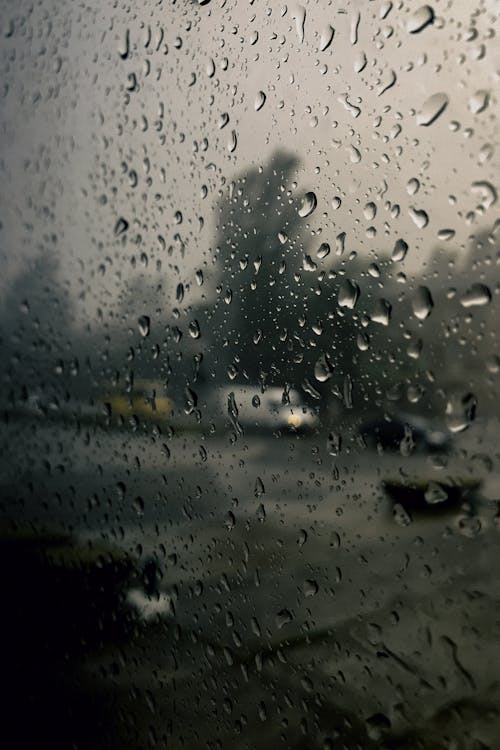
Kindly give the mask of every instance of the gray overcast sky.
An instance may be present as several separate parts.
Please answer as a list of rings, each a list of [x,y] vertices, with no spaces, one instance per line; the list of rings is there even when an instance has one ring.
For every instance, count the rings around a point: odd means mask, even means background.
[[[194,270],[210,260],[216,230],[213,206],[232,178],[252,166],[265,165],[277,147],[293,151],[300,159],[294,194],[313,189],[319,201],[307,231],[321,232],[321,242],[345,230],[348,248],[378,256],[402,236],[410,246],[404,268],[408,273],[421,268],[442,229],[452,228],[456,234],[442,246],[466,249],[471,235],[500,217],[490,185],[496,190],[499,170],[498,137],[498,95],[500,51],[497,41],[498,2],[432,1],[435,21],[417,33],[409,33],[425,15],[420,2],[359,1],[286,3],[213,0],[206,6],[182,2],[103,3],[92,0],[84,5],[46,0],[29,13],[30,2],[0,9],[5,82],[2,91],[1,130],[3,283],[7,283],[33,255],[55,245],[62,275],[76,294],[87,286],[86,312],[93,316],[97,307],[112,299],[121,285],[114,281],[134,274],[129,257],[146,252],[151,270],[161,257],[166,284],[193,281]],[[118,216],[131,221],[125,248],[112,233]],[[426,100],[443,93],[448,105],[431,125],[417,124],[445,99]],[[170,257],[160,248],[158,234],[175,247]],[[187,245],[184,258],[173,239],[178,232]],[[378,207],[374,219],[363,208],[370,201]],[[428,212],[426,227],[413,209]],[[255,103],[261,90],[266,97],[258,112]],[[335,211],[330,203],[338,195],[342,206]],[[220,129],[222,114],[229,114],[229,122]],[[182,224],[176,224],[175,212],[182,211]],[[206,199],[201,198],[203,184],[209,189]],[[131,242],[140,234],[141,245]]]

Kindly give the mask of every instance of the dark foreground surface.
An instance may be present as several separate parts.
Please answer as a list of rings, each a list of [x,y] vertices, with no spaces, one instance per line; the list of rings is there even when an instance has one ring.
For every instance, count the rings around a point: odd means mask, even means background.
[[[449,457],[384,455],[371,451],[346,451],[331,457],[319,436],[278,438],[242,435],[234,444],[229,435],[178,434],[166,440],[156,435],[24,422],[8,426],[3,442],[2,544],[3,641],[2,674],[8,745],[89,748],[268,748],[424,748],[472,750],[500,748],[500,589],[498,578],[497,476],[493,462],[483,459],[480,434],[469,436]],[[438,490],[451,484],[463,487],[448,493],[445,502]]]

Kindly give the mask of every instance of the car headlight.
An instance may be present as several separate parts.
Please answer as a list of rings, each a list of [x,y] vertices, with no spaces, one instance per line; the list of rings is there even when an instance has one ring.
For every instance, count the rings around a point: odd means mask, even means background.
[[[295,414],[290,414],[288,417],[287,421],[288,425],[292,427],[297,428],[300,426],[301,422],[301,418],[299,415]]]

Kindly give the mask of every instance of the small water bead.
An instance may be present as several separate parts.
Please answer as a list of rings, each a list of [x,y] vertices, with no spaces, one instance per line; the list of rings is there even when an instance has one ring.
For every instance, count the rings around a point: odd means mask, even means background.
[[[428,26],[434,22],[435,16],[433,8],[428,5],[424,5],[413,12],[407,23],[407,31],[412,34],[418,33],[424,30]]]
[[[450,228],[443,228],[438,231],[438,239],[444,241],[448,241],[452,239],[455,235],[456,234],[455,230],[454,230]]]
[[[479,307],[489,304],[491,300],[491,294],[490,290],[486,285],[479,283],[473,283],[461,298],[460,303],[464,308]]]
[[[326,51],[331,44],[334,37],[335,31],[333,27],[328,23],[323,30],[321,34],[320,41],[320,51]]]
[[[421,109],[416,118],[417,124],[423,126],[429,126],[435,122],[445,110],[448,105],[449,101],[447,94],[443,93],[436,93],[424,101]]]
[[[412,178],[408,181],[407,186],[407,191],[410,196],[415,195],[418,191],[420,188],[420,184],[419,180],[415,178]]]
[[[424,286],[419,286],[415,292],[412,303],[413,312],[416,318],[422,321],[426,319],[431,314],[434,304],[430,290]]]
[[[392,256],[391,257],[392,261],[397,262],[403,261],[408,251],[408,244],[402,239],[398,239],[396,242],[392,252]]]
[[[301,207],[299,208],[298,213],[301,218],[306,218],[312,214],[317,206],[317,198],[314,192],[311,191],[306,193],[302,201]]]
[[[341,307],[351,309],[355,307],[360,295],[360,290],[358,285],[353,280],[345,279],[342,283],[339,289],[337,303]]]
[[[140,334],[144,338],[149,336],[150,330],[150,319],[148,315],[143,315],[138,318],[138,326]]]
[[[418,228],[421,229],[425,228],[429,222],[429,217],[426,211],[413,207],[408,208],[408,212],[413,221]]]
[[[469,107],[470,111],[474,114],[479,114],[486,110],[488,106],[489,102],[489,92],[485,90],[477,90],[471,97],[469,101]]]
[[[256,96],[255,98],[254,107],[256,112],[260,111],[264,105],[266,101],[266,95],[263,91],[259,91]]]
[[[365,205],[363,212],[364,216],[367,221],[372,221],[375,217],[377,212],[377,208],[375,204],[376,203],[370,202]]]

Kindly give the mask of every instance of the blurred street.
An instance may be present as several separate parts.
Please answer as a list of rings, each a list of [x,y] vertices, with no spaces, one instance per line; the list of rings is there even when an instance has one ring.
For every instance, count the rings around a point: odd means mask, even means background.
[[[321,436],[244,434],[235,439],[230,429],[208,436],[194,430],[163,434],[23,421],[9,426],[9,440],[4,439],[3,516],[40,528],[57,524],[86,547],[111,543],[135,559],[138,572],[148,558],[156,561],[163,604],[152,619],[129,604],[134,633],[90,651],[78,663],[82,696],[98,695],[97,708],[110,707],[99,742],[92,736],[76,746],[119,747],[127,732],[136,732],[138,746],[157,746],[164,735],[166,747],[192,746],[202,741],[209,747],[270,747],[282,737],[286,747],[325,747],[337,737],[348,747],[375,747],[384,739],[390,747],[413,747],[414,738],[425,738],[424,747],[445,747],[432,743],[446,725],[459,748],[494,747],[500,723],[494,697],[498,692],[499,591],[496,570],[500,558],[496,499],[500,497],[499,474],[481,452],[481,440],[492,438],[478,424],[456,442],[451,456],[378,454],[346,439],[339,455],[331,456]],[[407,513],[394,508],[381,483],[391,477],[420,477],[431,483],[447,477],[481,480],[482,489],[446,511],[430,504],[424,512]],[[132,725],[121,719],[118,734],[111,730],[115,713],[133,716]],[[475,717],[487,710],[490,718],[476,727]],[[38,464],[34,445],[45,446]]]
[[[500,750],[500,197],[498,0],[437,0],[429,4],[383,0],[282,3],[228,0],[63,3],[56,0],[0,2],[0,171],[3,187],[0,214],[0,547],[2,743],[8,750],[370,750]]]

